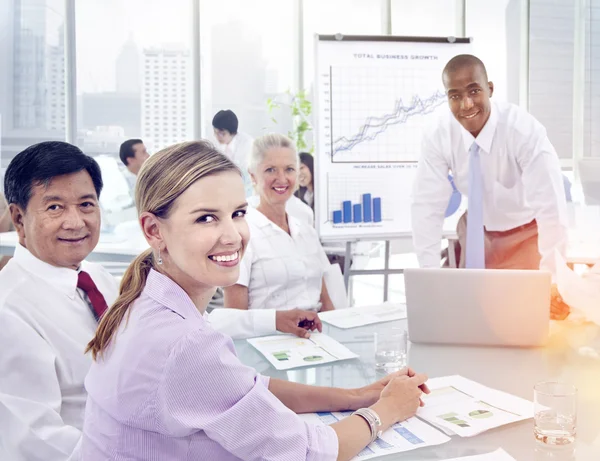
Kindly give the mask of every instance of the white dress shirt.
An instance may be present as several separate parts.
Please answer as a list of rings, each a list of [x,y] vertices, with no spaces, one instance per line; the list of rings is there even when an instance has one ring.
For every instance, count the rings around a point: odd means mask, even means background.
[[[292,195],[286,203],[286,211],[289,215],[302,222],[314,228],[314,212],[306,203],[294,195]],[[257,208],[260,204],[260,196],[254,195],[246,198],[250,207]]]
[[[252,188],[248,170],[248,165],[254,139],[246,133],[238,132],[228,144],[222,144],[217,142],[218,148],[221,152],[230,158],[242,171],[244,181],[246,194],[247,196],[252,194]]]
[[[84,379],[91,364],[91,356],[83,352],[94,335],[97,325],[90,306],[86,301],[82,291],[77,289],[78,272],[71,269],[54,267],[36,258],[24,247],[17,244],[14,257],[0,273],[0,409],[0,459],[8,461],[72,461],[80,459],[80,446],[86,397]],[[118,293],[117,282],[105,269],[96,264],[83,262],[80,269],[89,273],[110,307]]]
[[[542,259],[539,267],[554,271],[554,250],[564,255],[567,241],[567,219],[565,195],[558,157],[547,136],[545,128],[529,113],[515,105],[507,103],[492,103],[490,118],[476,139],[464,129],[449,111],[442,116],[433,128],[424,134],[418,170],[413,192],[412,217],[413,238],[419,262],[422,267],[440,267],[440,245],[444,215],[452,191],[447,172],[452,171],[456,187],[463,195],[468,196],[469,148],[475,142],[479,145],[484,186],[484,225],[488,231],[506,231],[526,224],[536,219],[539,231],[538,245]]]
[[[210,314],[205,314],[205,318],[214,330],[229,336],[233,339],[242,339],[275,334],[277,333],[276,324],[276,309],[252,310],[245,310],[226,308],[218,308],[213,310]]]
[[[249,225],[251,238],[241,263],[238,284],[248,287],[249,309],[266,309],[287,310],[295,308],[308,309],[319,309],[323,275],[329,266],[329,262],[313,227],[299,221],[288,214],[290,235],[257,210],[250,208],[246,216]]]
[[[249,157],[251,152],[254,139],[246,133],[238,132],[233,138],[229,144],[219,144],[220,150],[238,165],[239,168],[245,173],[247,174]]]

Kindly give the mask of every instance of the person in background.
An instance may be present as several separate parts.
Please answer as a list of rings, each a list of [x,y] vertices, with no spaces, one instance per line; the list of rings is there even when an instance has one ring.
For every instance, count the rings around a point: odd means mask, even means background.
[[[298,180],[300,186],[295,193],[296,196],[310,207],[314,211],[314,159],[312,155],[302,151],[299,155],[300,160],[300,164]]]
[[[119,157],[130,173],[137,176],[143,164],[150,156],[142,140],[140,139],[129,139],[121,144],[119,153]]]
[[[303,152],[299,154],[300,164],[298,180],[300,186],[294,195],[313,210],[313,227],[314,225],[314,210],[315,206],[314,199],[314,157],[309,153]],[[345,256],[329,253],[327,251],[327,245],[325,242],[323,246],[330,264],[339,264],[342,273],[344,273],[345,263]]]
[[[299,221],[286,212],[286,204],[295,191],[298,174],[298,159],[291,139],[279,134],[269,134],[255,140],[250,161],[249,171],[261,199],[257,209],[249,208],[247,216],[252,236],[251,242],[241,263],[239,279],[235,285],[225,288],[224,307],[242,309],[268,309],[287,310],[296,308],[325,311],[334,309],[322,277],[330,264],[313,227]]]
[[[98,203],[103,184],[99,165],[75,146],[62,142],[44,142],[25,149],[13,159],[7,169],[4,184],[4,192],[19,239],[14,256],[0,273],[0,425],[0,459],[14,461],[63,461],[79,459],[85,400],[84,380],[92,360],[84,354],[85,347],[95,333],[97,321],[116,298],[118,289],[115,279],[99,265],[84,261],[97,244],[100,230],[100,211]]]
[[[412,210],[412,223],[414,244],[421,267],[440,267],[440,245],[444,215],[452,190],[447,176],[451,170],[457,189],[469,198],[468,212],[459,219],[457,231],[461,248],[459,267],[507,269],[546,269],[553,272],[555,250],[564,255],[567,241],[567,218],[565,194],[558,157],[547,136],[545,128],[530,114],[512,103],[491,103],[494,86],[488,79],[484,64],[473,55],[457,55],[446,64],[442,76],[450,109],[424,137],[414,188]],[[563,310],[557,310],[553,302],[551,315],[556,318],[563,316]]]
[[[10,215],[10,211],[7,203],[6,203],[4,195],[0,192],[0,233],[7,232],[14,230],[11,220]],[[6,255],[0,255],[0,270],[7,264],[11,257]]]
[[[252,148],[253,138],[247,134],[238,131],[239,123],[237,116],[232,110],[221,110],[215,114],[212,122],[214,135],[218,143],[218,149],[235,163],[239,167],[242,172],[244,180],[246,197],[252,195],[252,190],[249,176],[248,175],[248,159]]]
[[[381,431],[415,414],[423,391],[428,392],[425,382],[427,378],[406,369],[360,389],[314,387],[266,377],[239,362],[231,339],[214,330],[205,318],[205,308],[216,286],[228,286],[238,279],[239,265],[248,246],[249,230],[245,219],[246,203],[240,171],[231,160],[219,153],[206,141],[177,144],[156,154],[143,167],[138,179],[136,201],[144,234],[151,248],[140,255],[125,272],[120,296],[102,320],[88,348],[94,360],[85,382],[88,393],[84,427],[83,456],[84,461],[103,461],[109,459],[127,459],[131,461],[172,460],[349,460],[373,440],[371,416],[381,418]],[[356,414],[329,426],[307,424],[295,413],[357,409],[366,417]]]

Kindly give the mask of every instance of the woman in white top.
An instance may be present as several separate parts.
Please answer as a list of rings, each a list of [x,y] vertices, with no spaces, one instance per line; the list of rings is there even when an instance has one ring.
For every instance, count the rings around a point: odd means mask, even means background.
[[[225,289],[225,306],[240,309],[270,309],[286,310],[297,308],[324,311],[333,309],[333,305],[325,287],[323,277],[330,264],[313,228],[286,213],[286,203],[294,193],[298,178],[298,158],[291,139],[279,134],[268,134],[255,140],[249,162],[249,171],[254,185],[260,197],[260,202],[256,208],[249,210],[247,216],[252,238],[240,267],[240,275],[236,285]]]

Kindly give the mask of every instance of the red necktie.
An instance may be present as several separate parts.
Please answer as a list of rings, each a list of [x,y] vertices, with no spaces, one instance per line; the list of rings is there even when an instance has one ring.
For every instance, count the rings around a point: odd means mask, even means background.
[[[87,295],[91,303],[96,319],[99,320],[102,316],[108,307],[104,297],[97,287],[88,273],[80,270],[78,277],[77,287],[83,290]]]

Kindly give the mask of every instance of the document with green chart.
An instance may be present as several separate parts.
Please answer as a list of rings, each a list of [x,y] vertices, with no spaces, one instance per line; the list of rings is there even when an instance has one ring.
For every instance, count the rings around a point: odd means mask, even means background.
[[[353,460],[364,460],[413,450],[430,446],[442,444],[448,442],[450,438],[418,419],[413,417],[405,421],[395,424],[372,443],[363,449]],[[303,419],[308,422],[315,424],[330,424],[335,423],[351,415],[351,411],[343,412],[325,412],[304,414],[298,415]]]
[[[454,434],[464,437],[470,437],[500,426],[528,419],[533,417],[533,402],[484,386],[461,376],[450,376],[430,379],[427,383],[432,393],[422,397],[426,405],[418,411],[417,416],[429,422],[450,435]]]
[[[341,344],[332,338],[322,333],[313,333],[310,338],[300,338],[293,335],[277,335],[247,339],[248,343],[254,347],[278,370],[285,370],[300,367],[319,365],[336,361],[349,359],[359,357]]]

